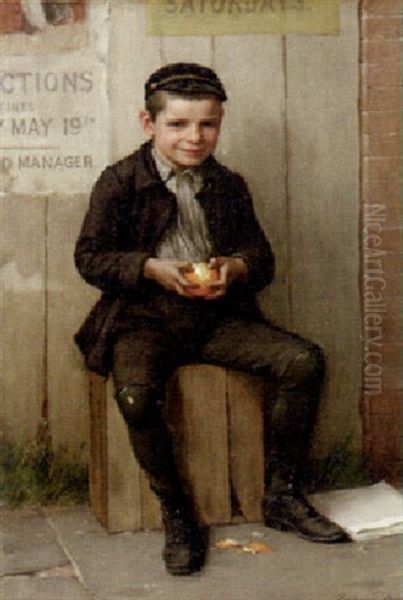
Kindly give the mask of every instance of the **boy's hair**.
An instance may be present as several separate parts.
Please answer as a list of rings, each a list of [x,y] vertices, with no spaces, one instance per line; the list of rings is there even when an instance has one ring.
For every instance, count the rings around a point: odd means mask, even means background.
[[[168,98],[182,98],[192,100],[196,100],[213,99],[218,100],[217,96],[210,93],[190,92],[173,92],[162,90],[157,90],[145,101],[145,108],[150,114],[154,122],[159,112],[164,111],[166,104]]]
[[[221,102],[225,102],[227,98],[225,90],[221,82],[213,70],[195,63],[173,63],[163,67],[151,74],[145,85],[145,107],[150,113],[154,120],[158,113],[164,109],[167,97],[178,97],[191,99],[195,100],[209,98],[214,98]]]

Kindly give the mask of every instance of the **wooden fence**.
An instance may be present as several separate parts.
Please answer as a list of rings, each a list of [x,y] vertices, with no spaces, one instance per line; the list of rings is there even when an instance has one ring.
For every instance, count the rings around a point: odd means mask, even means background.
[[[197,61],[215,67],[224,82],[229,96],[218,156],[225,164],[242,172],[249,183],[259,217],[275,249],[277,260],[276,283],[261,296],[262,307],[280,323],[321,344],[328,358],[328,379],[317,436],[317,448],[323,452],[348,435],[355,449],[361,448],[361,422],[360,413],[362,353],[359,278],[359,117],[357,108],[359,44],[357,1],[342,1],[340,8],[341,27],[339,35],[262,35],[147,38],[145,31],[145,3],[110,3],[110,11],[100,18],[94,1],[86,24],[70,26],[90,28],[85,54],[97,63],[107,97],[106,109],[97,124],[97,135],[107,131],[108,160],[113,161],[132,151],[143,139],[136,117],[142,104],[143,84],[150,71],[170,61]],[[63,170],[63,189],[19,193],[11,181],[4,189],[1,204],[4,245],[2,277],[4,283],[3,314],[3,412],[5,436],[11,440],[28,440],[34,436],[41,419],[47,419],[54,444],[86,456],[88,429],[87,376],[72,337],[97,295],[78,278],[72,259],[74,244],[88,201],[88,185],[75,192],[80,170]],[[64,49],[63,60],[73,69],[78,52]],[[65,98],[60,97],[60,110],[69,113]],[[37,58],[38,69],[44,62],[44,54]],[[5,56],[6,63],[16,57]]]

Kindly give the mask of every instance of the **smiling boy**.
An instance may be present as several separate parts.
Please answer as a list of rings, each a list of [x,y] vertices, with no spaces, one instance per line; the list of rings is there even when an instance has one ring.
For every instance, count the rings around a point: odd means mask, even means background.
[[[104,292],[76,337],[90,368],[104,375],[112,372],[118,405],[127,425],[134,453],[149,478],[150,485],[160,501],[165,531],[164,558],[167,570],[174,575],[190,574],[204,565],[207,543],[194,513],[190,492],[178,472],[163,412],[165,384],[176,368],[190,362],[206,362],[263,376],[277,387],[276,402],[268,399],[264,408],[267,415],[265,492],[262,512],[267,526],[293,531],[308,540],[323,542],[348,541],[346,534],[337,526],[318,514],[301,493],[300,482],[307,460],[324,372],[324,358],[319,346],[279,328],[265,318],[258,306],[255,293],[270,283],[275,266],[271,248],[255,216],[249,191],[243,179],[217,162],[213,156],[219,136],[226,93],[213,70],[193,63],[175,63],[161,68],[150,76],[145,87],[145,109],[140,112],[140,123],[150,139],[133,154],[106,169],[95,184],[75,252],[76,265],[86,281]],[[199,261],[218,271],[218,278],[206,287],[202,296],[195,294],[195,285],[186,276]]]
[[[216,97],[199,96],[197,100],[193,97],[171,97],[162,95],[164,109],[155,114],[154,111],[145,110],[140,112],[140,121],[144,130],[154,142],[154,150],[157,161],[166,161],[168,165],[178,172],[200,166],[214,151],[218,141],[223,113],[222,102]],[[186,297],[192,297],[192,287],[184,276],[184,271],[191,266],[175,260],[182,254],[184,259],[192,261],[196,259],[205,260],[209,254],[197,255],[177,251],[170,262],[151,258],[146,261],[144,267],[144,277],[154,279],[164,287]],[[246,265],[242,259],[227,257],[225,261],[216,258],[210,261],[212,267],[220,266],[222,276],[218,282],[211,285],[210,291],[204,299],[217,298],[224,295],[229,282],[246,275]],[[194,245],[194,239],[190,242]]]

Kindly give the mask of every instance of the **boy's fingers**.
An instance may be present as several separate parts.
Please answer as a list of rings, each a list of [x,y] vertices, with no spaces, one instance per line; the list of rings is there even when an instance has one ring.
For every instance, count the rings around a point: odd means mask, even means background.
[[[225,295],[227,291],[227,286],[225,282],[221,282],[217,281],[218,282],[212,282],[212,283],[208,285],[208,294],[206,295],[206,299],[213,299],[221,297]]]
[[[208,295],[204,296],[204,299],[208,301],[211,300],[215,300],[221,298],[225,295],[225,290],[221,290],[219,291],[211,294],[209,293]]]
[[[226,285],[225,281],[222,281],[218,280],[208,284],[208,289],[213,291],[224,290],[225,290],[226,286]]]
[[[217,280],[217,284],[224,285],[226,286],[227,285],[228,277],[228,265],[229,264],[225,263],[220,267],[219,273],[220,277],[218,281]]]
[[[220,272],[221,274],[222,269],[228,266],[225,258],[221,257],[215,257],[210,260],[208,265],[210,269],[214,269]]]
[[[177,282],[184,288],[189,289],[195,289],[199,287],[197,283],[191,282],[188,280],[179,272],[179,274],[177,278]]]
[[[193,270],[193,265],[191,262],[187,261],[178,261],[177,266],[179,272],[192,272]]]
[[[180,285],[177,285],[175,288],[176,293],[182,297],[190,298],[194,298],[194,296],[188,293],[186,289]]]
[[[194,286],[194,284],[190,284],[190,288],[189,286],[185,287],[180,285],[177,286],[176,290],[179,295],[186,298],[194,300],[198,298],[198,296],[194,294],[191,293],[191,290],[198,287],[199,286]]]

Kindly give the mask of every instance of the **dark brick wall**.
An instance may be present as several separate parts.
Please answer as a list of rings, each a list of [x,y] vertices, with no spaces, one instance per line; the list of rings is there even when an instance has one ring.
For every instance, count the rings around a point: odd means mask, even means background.
[[[364,390],[362,407],[364,427],[364,449],[370,459],[375,476],[398,484],[402,461],[401,374],[400,370],[401,350],[399,306],[400,296],[401,242],[400,208],[401,158],[401,78],[400,67],[401,45],[401,0],[363,0],[360,4],[361,37],[360,41],[361,99],[361,187],[362,209],[362,277],[364,360],[363,372]],[[371,286],[376,297],[371,305],[365,297]]]

